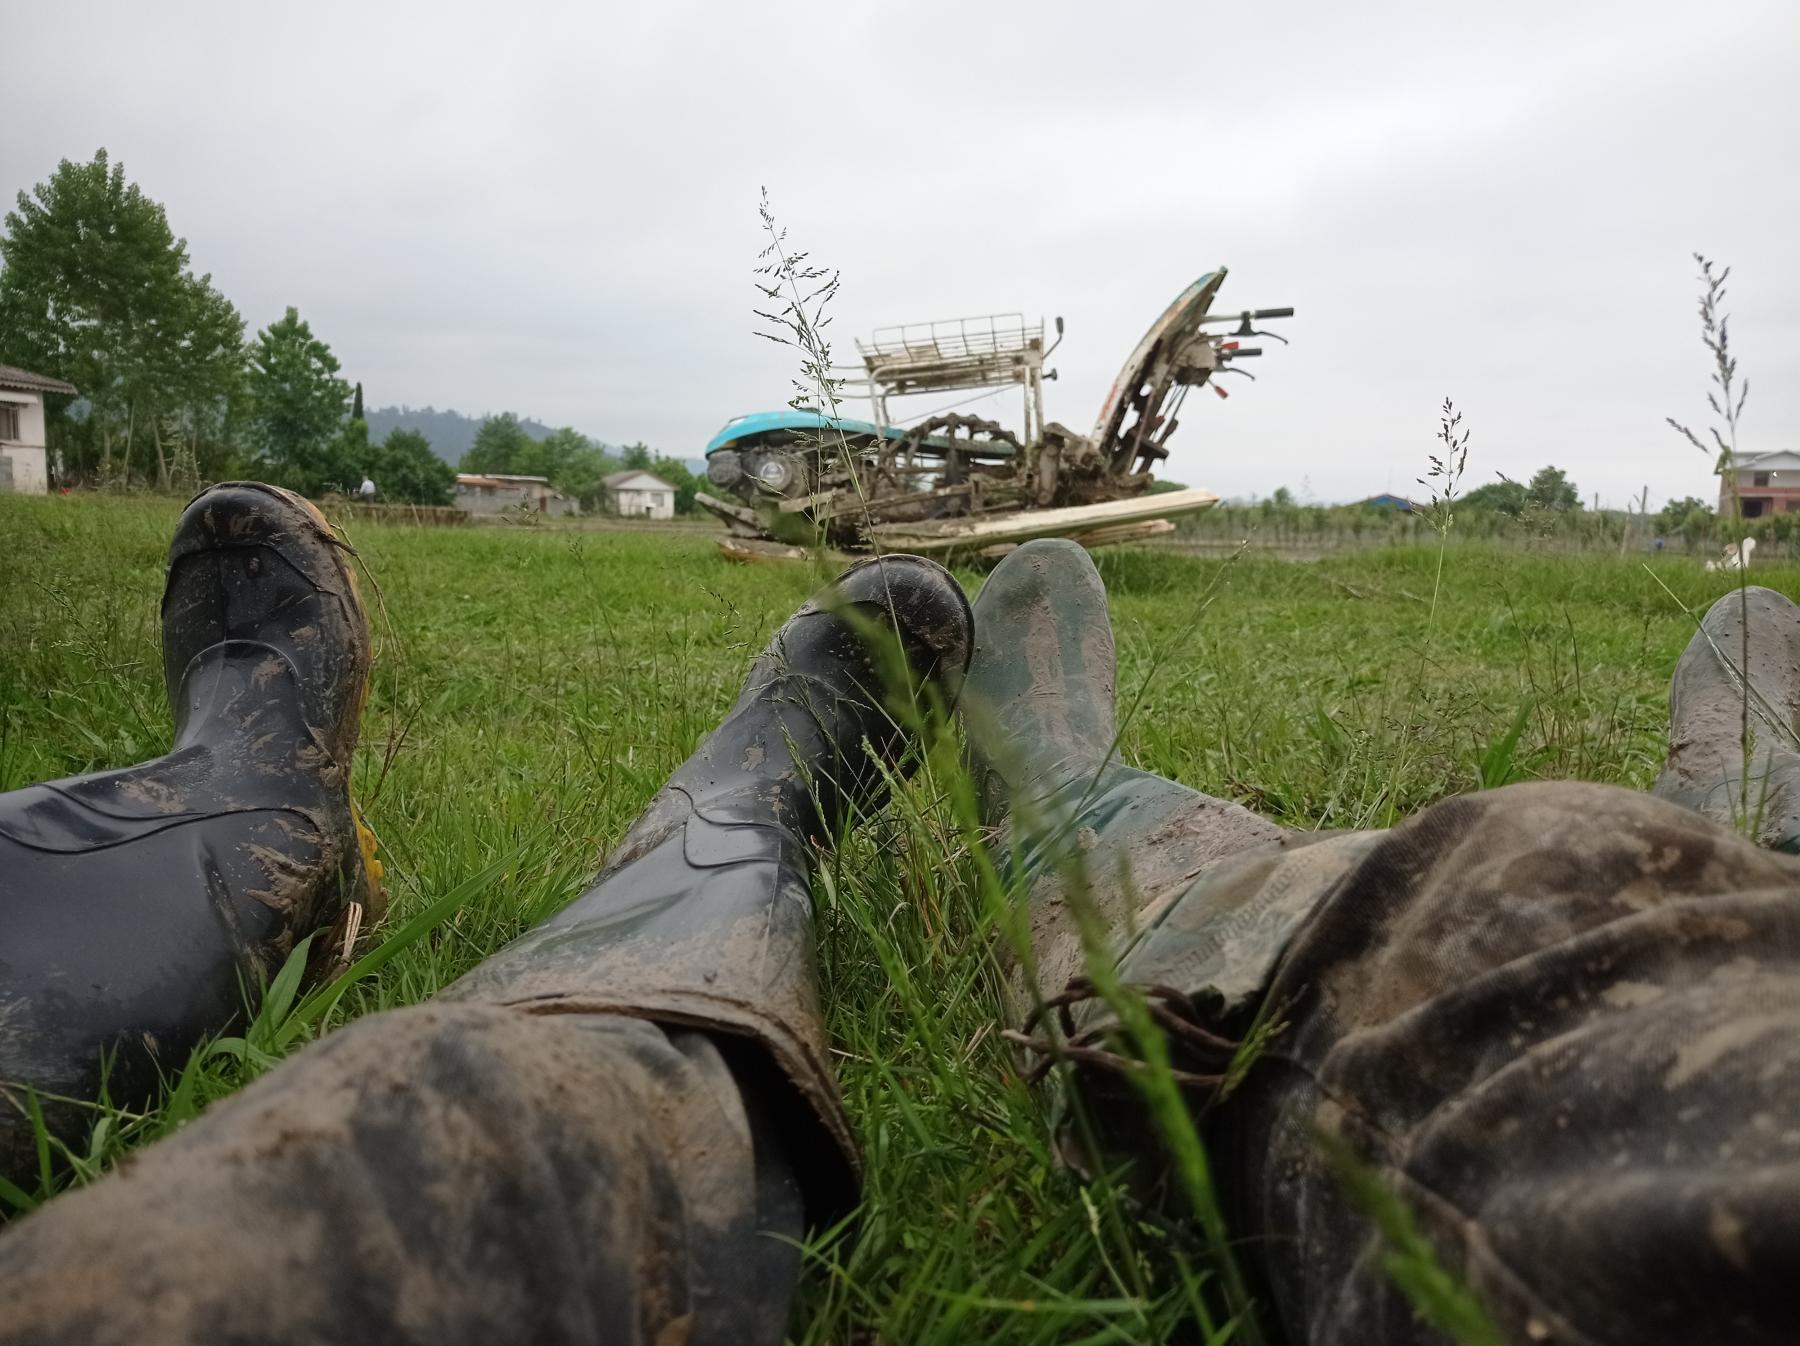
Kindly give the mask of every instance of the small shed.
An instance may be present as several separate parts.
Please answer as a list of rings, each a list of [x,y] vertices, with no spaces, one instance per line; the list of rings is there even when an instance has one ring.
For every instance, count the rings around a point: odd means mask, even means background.
[[[547,477],[515,474],[459,473],[456,478],[454,494],[457,505],[473,514],[496,514],[508,509],[527,508],[549,516],[572,514],[579,510],[579,502],[555,490]]]
[[[1402,496],[1384,492],[1364,499],[1356,503],[1365,508],[1390,510],[1410,513],[1418,508],[1415,503]]]
[[[638,469],[628,469],[605,476],[606,497],[610,511],[621,516],[657,519],[671,519],[674,513],[675,487],[649,471]]]
[[[0,364],[0,492],[43,495],[48,491],[48,471],[46,425],[43,401],[44,394],[74,395],[78,390],[67,381]]]

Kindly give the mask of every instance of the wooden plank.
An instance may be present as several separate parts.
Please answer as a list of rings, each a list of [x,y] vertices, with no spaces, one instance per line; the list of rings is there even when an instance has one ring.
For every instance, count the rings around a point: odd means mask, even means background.
[[[1113,526],[1171,518],[1208,509],[1219,502],[1215,493],[1199,489],[1146,495],[1092,505],[1013,513],[996,517],[911,524],[877,525],[870,533],[883,550],[927,553],[983,548],[1002,543],[1027,541],[1038,537],[1071,536]]]
[[[696,492],[695,502],[728,523],[735,523],[751,529],[754,533],[762,533],[766,530],[760,517],[751,509],[721,500],[704,492]]]
[[[817,554],[805,548],[764,539],[728,535],[718,539],[717,546],[722,556],[741,564],[790,564],[798,562],[809,562],[820,558]],[[822,558],[840,565],[848,565],[853,557],[829,549]]]

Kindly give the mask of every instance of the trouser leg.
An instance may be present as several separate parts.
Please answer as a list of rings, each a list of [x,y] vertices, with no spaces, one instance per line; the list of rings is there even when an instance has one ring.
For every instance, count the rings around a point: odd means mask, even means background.
[[[801,1195],[753,1083],[734,1068],[730,1041],[621,1015],[533,1014],[487,1005],[426,1006],[374,1016],[329,1037],[88,1189],[68,1194],[0,1237],[0,1278],[9,1290],[0,1341],[43,1343],[175,1342],[690,1343],[780,1342],[799,1261]]]
[[[1318,1133],[1340,1135],[1409,1206],[1448,1269],[1475,1289],[1508,1340],[1587,1342],[1789,1342],[1800,1315],[1800,861],[1760,850],[1684,808],[1609,787],[1554,783],[1446,800],[1393,832],[1346,839],[1335,867],[1330,844],[1272,860],[1263,888],[1290,886],[1313,905],[1282,954],[1265,997],[1271,1019],[1283,1024],[1238,1092],[1210,1113],[1207,1134],[1234,1230],[1286,1340],[1307,1345],[1436,1342],[1383,1270],[1377,1237],[1329,1167]],[[1136,948],[1120,965],[1126,980],[1157,980],[1154,941]],[[1175,908],[1218,906],[1203,879]],[[1191,985],[1195,1007],[1219,1002]]]

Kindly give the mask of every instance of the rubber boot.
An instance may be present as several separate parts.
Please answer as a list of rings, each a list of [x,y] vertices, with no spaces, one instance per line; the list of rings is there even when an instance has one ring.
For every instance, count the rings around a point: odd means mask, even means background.
[[[1653,790],[1657,795],[1686,805],[1772,849],[1800,854],[1800,611],[1800,607],[1773,590],[1755,586],[1726,594],[1711,607],[1677,665],[1671,684],[1669,758]],[[1746,755],[1746,715],[1750,744]]]
[[[753,665],[739,697],[724,720],[662,788],[620,842],[595,884],[563,911],[496,954],[444,993],[450,999],[504,1004],[535,1012],[626,1014],[715,1033],[742,1075],[759,1076],[794,1154],[813,1223],[834,1219],[854,1202],[857,1157],[825,1053],[816,975],[810,882],[815,842],[829,844],[852,820],[884,802],[887,772],[902,770],[918,707],[935,699],[947,712],[963,679],[973,641],[970,607],[952,576],[919,556],[891,556],[858,563],[788,621]],[[884,665],[877,633],[895,631],[902,656]]]
[[[1000,863],[1029,888],[1030,959],[1020,956],[1010,969],[1009,997],[1015,1023],[1083,978],[1085,962],[1077,913],[1083,900],[1120,951],[1149,926],[1206,866],[1223,857],[1283,838],[1283,830],[1242,807],[1126,765],[1117,752],[1115,645],[1103,583],[1084,547],[1065,539],[1044,539],[1019,546],[990,574],[975,603],[977,644],[960,709],[985,824],[995,828]],[[1072,860],[1079,859],[1085,894],[1067,892]]]
[[[104,1086],[113,1103],[136,1104],[153,1095],[160,1072],[179,1071],[197,1040],[230,1025],[303,937],[328,925],[318,964],[343,951],[379,908],[379,862],[350,802],[349,777],[370,662],[369,628],[342,546],[313,506],[284,491],[254,483],[226,483],[198,495],[180,518],[171,547],[162,610],[163,667],[176,729],[170,754],[131,768],[45,783],[0,796],[0,1171],[15,1177],[36,1167],[25,1089],[36,1090],[52,1130],[66,1137],[84,1132],[93,1117],[82,1104],[100,1095],[103,1055],[113,1058]]]

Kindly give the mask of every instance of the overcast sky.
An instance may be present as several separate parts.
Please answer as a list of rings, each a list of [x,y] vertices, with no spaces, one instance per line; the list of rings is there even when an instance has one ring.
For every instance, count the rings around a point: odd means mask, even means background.
[[[8,65],[0,117],[0,190],[6,198],[104,145],[152,197],[254,329],[295,304],[377,404],[516,412],[689,456],[729,417],[786,401],[792,359],[752,333],[759,188],[766,185],[792,241],[843,272],[833,330],[841,357],[855,335],[895,322],[1002,311],[1067,319],[1048,415],[1085,431],[1141,329],[1200,271],[1229,265],[1223,307],[1295,305],[1291,345],[1184,416],[1168,475],[1236,496],[1285,486],[1320,501],[1416,490],[1447,394],[1472,430],[1469,484],[1562,464],[1590,500],[1713,494],[1708,461],[1664,426],[1664,415],[1703,420],[1707,365],[1694,322],[1694,249],[1732,264],[1732,334],[1751,384],[1743,449],[1800,448],[1800,78],[1800,5],[1793,2],[1336,3],[580,4],[58,3],[7,6]]]

